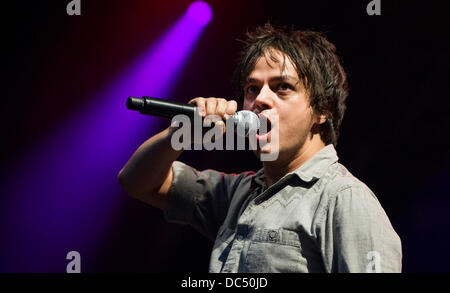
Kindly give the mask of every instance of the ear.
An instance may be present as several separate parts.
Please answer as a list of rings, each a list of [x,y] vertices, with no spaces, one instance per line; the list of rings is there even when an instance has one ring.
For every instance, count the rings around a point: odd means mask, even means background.
[[[320,125],[321,124],[325,123],[327,120],[327,116],[324,114],[320,114],[316,116],[316,123]]]

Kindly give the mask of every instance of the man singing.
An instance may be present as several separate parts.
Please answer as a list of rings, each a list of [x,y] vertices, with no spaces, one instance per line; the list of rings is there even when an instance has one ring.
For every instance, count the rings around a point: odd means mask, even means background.
[[[264,160],[262,169],[255,173],[227,174],[212,170],[199,171],[176,160],[182,152],[174,150],[171,145],[171,135],[177,130],[173,126],[152,137],[141,145],[119,173],[119,182],[129,195],[163,210],[168,221],[190,225],[214,242],[210,263],[210,272],[401,272],[401,243],[386,214],[373,192],[339,163],[335,148],[348,94],[346,76],[333,45],[320,33],[277,28],[267,24],[249,33],[236,72],[236,85],[243,100],[243,108],[269,120],[269,132],[256,134],[256,140],[269,142],[259,145],[255,153],[260,159],[263,154],[277,153],[274,160]],[[219,115],[225,122],[237,109],[237,103],[220,98],[207,98],[197,97],[190,102],[196,104],[202,116]],[[277,145],[271,144],[276,129]]]

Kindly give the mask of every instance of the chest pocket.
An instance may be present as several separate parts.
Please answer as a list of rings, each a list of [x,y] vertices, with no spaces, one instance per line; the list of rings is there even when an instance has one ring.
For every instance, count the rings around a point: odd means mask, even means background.
[[[249,244],[245,258],[245,264],[242,269],[246,272],[281,272],[290,273],[307,271],[307,262],[305,258],[302,254],[302,249],[299,236],[297,232],[283,229],[267,229],[259,228],[254,231],[250,237]]]

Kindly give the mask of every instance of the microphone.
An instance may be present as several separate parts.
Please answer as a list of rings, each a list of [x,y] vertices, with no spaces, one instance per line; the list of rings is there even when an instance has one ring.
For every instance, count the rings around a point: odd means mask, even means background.
[[[177,115],[185,115],[193,119],[197,113],[197,106],[189,104],[184,104],[165,100],[151,97],[143,96],[142,98],[136,97],[128,97],[126,105],[128,109],[138,111],[143,114],[171,119]],[[243,110],[235,113],[229,118],[235,127],[243,127],[244,131],[244,136],[247,137],[251,132],[256,133],[260,126],[260,121],[257,115],[251,111]]]

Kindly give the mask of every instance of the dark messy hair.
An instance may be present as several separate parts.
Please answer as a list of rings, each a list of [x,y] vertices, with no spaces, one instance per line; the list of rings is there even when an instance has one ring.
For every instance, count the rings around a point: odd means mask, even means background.
[[[346,107],[345,102],[348,95],[348,88],[346,75],[337,55],[335,46],[327,40],[323,33],[311,31],[296,31],[292,28],[276,28],[268,23],[261,27],[257,27],[254,32],[247,32],[247,38],[244,42],[244,47],[240,56],[233,80],[234,86],[238,96],[244,98],[243,88],[248,77],[260,57],[267,53],[270,55],[273,49],[278,50],[288,57],[294,66],[303,85],[309,97],[310,104],[315,113],[327,116],[326,122],[318,126],[318,131],[325,144],[332,144],[336,146],[340,127]]]

